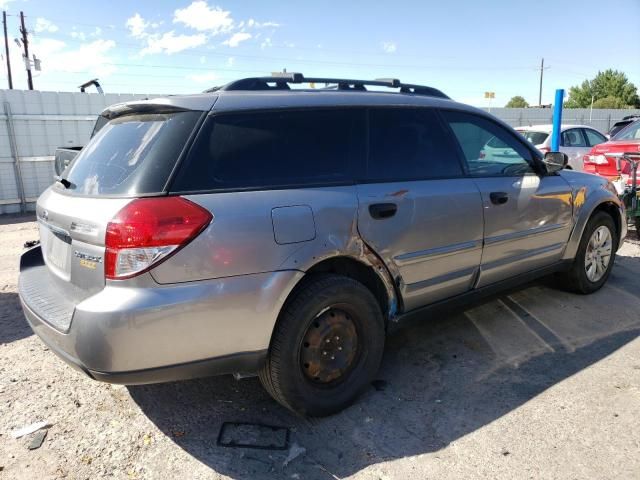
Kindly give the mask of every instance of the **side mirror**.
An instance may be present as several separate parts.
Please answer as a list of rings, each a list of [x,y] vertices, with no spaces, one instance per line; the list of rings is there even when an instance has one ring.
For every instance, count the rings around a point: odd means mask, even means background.
[[[543,163],[545,164],[547,172],[552,173],[558,172],[566,167],[568,163],[568,156],[561,152],[546,152],[543,159]]]

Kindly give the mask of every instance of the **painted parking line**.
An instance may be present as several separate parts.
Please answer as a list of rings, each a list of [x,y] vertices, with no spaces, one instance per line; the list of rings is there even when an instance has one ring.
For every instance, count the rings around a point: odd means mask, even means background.
[[[496,367],[504,365],[518,366],[531,358],[541,354],[554,351],[553,347],[549,344],[501,301],[494,301],[465,311],[464,315],[472,322],[491,349],[495,356]]]
[[[552,336],[556,337],[568,352],[572,352],[593,342],[619,332],[629,331],[640,327],[640,298],[612,284],[607,284],[600,291],[590,295],[578,295],[543,287],[534,287],[511,294],[510,298],[538,321]]]

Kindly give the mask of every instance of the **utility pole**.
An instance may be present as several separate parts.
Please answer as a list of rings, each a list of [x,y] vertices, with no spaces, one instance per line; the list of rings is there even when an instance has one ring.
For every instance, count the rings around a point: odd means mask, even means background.
[[[30,62],[28,50],[28,46],[27,31],[25,27],[23,11],[20,12],[21,23],[22,43],[23,43],[24,51],[25,66],[27,71],[28,84],[29,90],[33,90],[33,83],[30,65]]]
[[[3,20],[4,36],[6,61],[7,65],[7,69],[8,81],[9,89],[13,89],[13,86],[11,69],[9,53],[9,49],[7,29],[6,11],[3,11]]]
[[[539,93],[539,99],[538,106],[542,106],[541,100],[542,96],[543,75],[544,69],[544,58],[542,58],[541,63],[540,70],[540,74]]]

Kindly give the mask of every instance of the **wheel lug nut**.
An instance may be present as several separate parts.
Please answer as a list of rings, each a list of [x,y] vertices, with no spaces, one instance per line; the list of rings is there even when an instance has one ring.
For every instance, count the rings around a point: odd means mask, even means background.
[[[330,343],[330,339],[326,339],[326,343]]]
[[[339,341],[340,339],[339,335],[338,337],[337,335],[335,338],[336,341]]]
[[[327,351],[324,351],[322,352],[325,357],[327,355]]]
[[[335,360],[335,357],[333,356],[331,356],[331,360]]]
[[[342,351],[342,347],[340,345],[338,348],[339,351]]]

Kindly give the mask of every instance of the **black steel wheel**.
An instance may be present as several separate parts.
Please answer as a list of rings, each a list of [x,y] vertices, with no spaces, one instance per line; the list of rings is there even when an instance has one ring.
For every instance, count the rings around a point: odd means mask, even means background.
[[[353,317],[358,315],[357,312],[349,312],[349,307],[344,305],[331,306],[319,314],[309,326],[300,346],[300,361],[304,372],[308,379],[322,385],[329,385],[341,381],[348,373],[356,361],[359,351],[357,327]]]
[[[284,406],[303,415],[318,416],[330,415],[347,407],[367,388],[377,372],[383,355],[385,333],[383,316],[379,304],[371,292],[362,284],[351,278],[332,274],[324,274],[311,277],[293,293],[283,309],[274,331],[267,361],[260,374],[260,380],[268,392]]]

